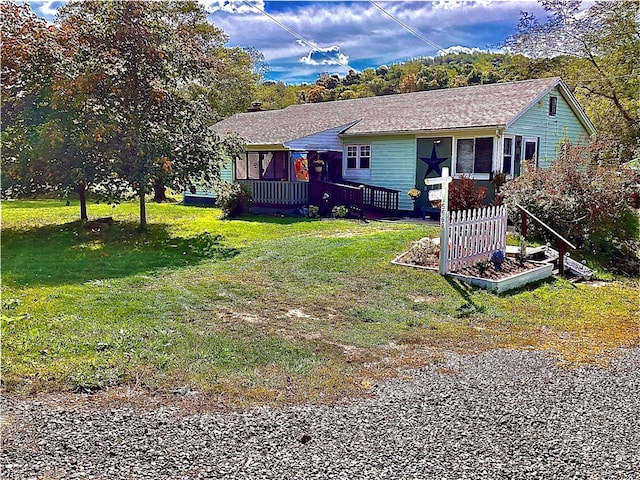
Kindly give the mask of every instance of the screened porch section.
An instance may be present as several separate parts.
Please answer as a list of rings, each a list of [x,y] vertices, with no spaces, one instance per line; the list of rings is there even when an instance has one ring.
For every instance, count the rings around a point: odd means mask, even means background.
[[[235,161],[235,180],[239,183],[248,185],[252,193],[253,204],[257,206],[278,207],[299,207],[305,205],[308,201],[308,189],[309,173],[306,153],[283,151],[251,151]]]

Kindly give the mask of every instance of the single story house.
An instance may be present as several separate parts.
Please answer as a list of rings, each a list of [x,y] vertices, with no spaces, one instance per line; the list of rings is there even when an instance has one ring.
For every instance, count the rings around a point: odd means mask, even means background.
[[[552,162],[562,141],[568,139],[575,143],[583,142],[595,133],[594,127],[564,82],[558,77],[318,103],[292,105],[281,110],[257,111],[236,114],[214,125],[214,131],[222,135],[232,132],[239,134],[247,143],[245,155],[233,161],[223,172],[223,179],[250,184],[254,198],[254,205],[293,208],[323,201],[337,204],[349,200],[335,188],[362,189],[369,206],[402,213],[429,207],[425,178],[440,176],[442,166],[448,166],[453,177],[468,176],[488,186],[497,171],[511,177],[519,175],[521,162],[530,159],[543,168]],[[407,193],[413,187],[425,192],[414,205]]]

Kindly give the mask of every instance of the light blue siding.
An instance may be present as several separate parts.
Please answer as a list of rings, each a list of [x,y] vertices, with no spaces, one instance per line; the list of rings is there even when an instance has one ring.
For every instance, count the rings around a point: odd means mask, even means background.
[[[228,182],[232,182],[234,181],[233,168],[233,162],[229,160],[230,161],[225,161],[225,165],[221,168],[220,175],[221,179]]]
[[[588,136],[588,132],[573,111],[556,86],[551,91],[532,106],[519,118],[505,130],[504,135],[519,135],[529,137],[539,137],[540,141],[538,155],[539,165],[543,167],[549,166],[556,157],[559,144],[566,138],[575,143],[583,143]],[[551,117],[548,113],[550,95],[558,98],[556,115]]]
[[[414,187],[416,175],[416,138],[412,135],[399,135],[397,136],[363,137],[356,138],[350,137],[345,140],[345,144],[371,145],[371,165],[369,178],[353,178],[354,181],[359,181],[366,184],[399,190],[399,210],[413,210],[413,205],[407,194],[408,190]],[[351,180],[346,174],[344,179]]]
[[[342,151],[342,142],[338,135],[341,132],[353,124],[353,121],[351,123],[317,133],[309,136],[296,139],[286,143],[285,146],[291,150],[296,151],[314,151],[319,150]]]

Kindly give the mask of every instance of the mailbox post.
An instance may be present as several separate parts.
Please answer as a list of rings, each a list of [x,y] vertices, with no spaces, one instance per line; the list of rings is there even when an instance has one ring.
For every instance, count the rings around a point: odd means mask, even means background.
[[[448,184],[453,180],[449,175],[449,167],[442,167],[442,177],[430,178],[424,179],[425,185],[441,185],[441,188],[428,191],[430,201],[441,200],[440,227],[441,225],[440,240],[439,273],[444,276],[447,272],[447,264],[449,241],[448,235],[449,229],[448,200]]]

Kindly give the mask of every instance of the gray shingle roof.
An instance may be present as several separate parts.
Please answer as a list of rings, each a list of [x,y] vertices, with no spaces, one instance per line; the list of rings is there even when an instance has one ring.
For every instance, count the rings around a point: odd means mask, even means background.
[[[339,126],[357,122],[345,131],[345,135],[358,135],[429,131],[481,127],[505,126],[539,98],[562,81],[557,77],[541,79],[438,90],[310,104],[292,105],[281,110],[265,111],[237,114],[214,125],[213,130],[220,134],[235,132],[245,138],[249,144],[281,144]]]

